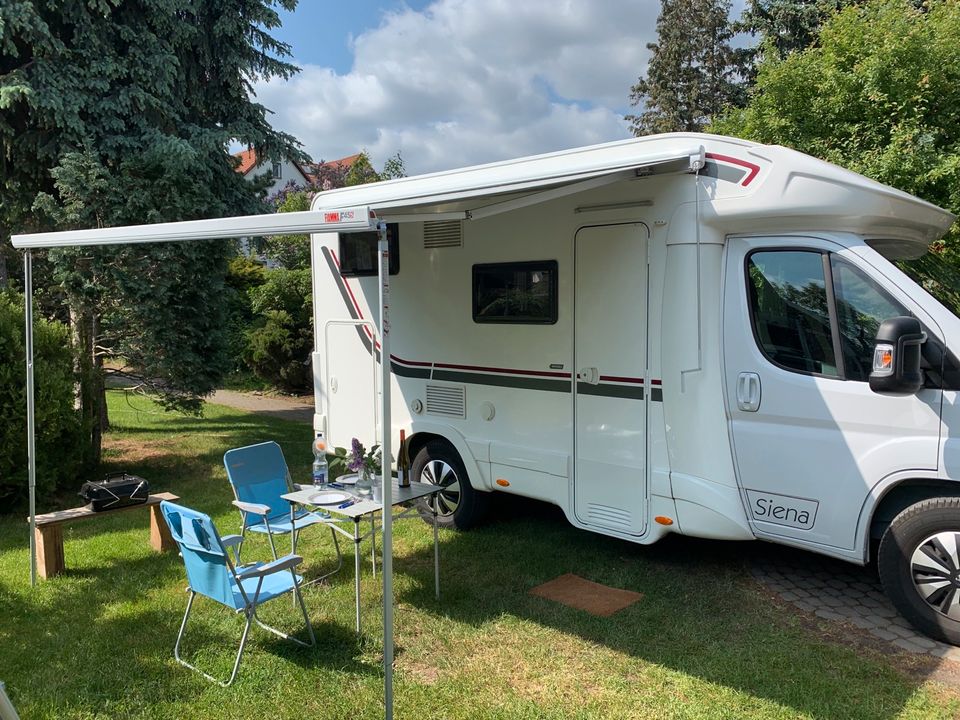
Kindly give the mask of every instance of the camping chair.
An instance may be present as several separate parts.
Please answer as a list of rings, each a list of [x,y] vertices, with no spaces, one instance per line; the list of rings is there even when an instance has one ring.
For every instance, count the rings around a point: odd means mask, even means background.
[[[237,548],[242,540],[237,534],[221,538],[209,516],[169,501],[162,501],[161,511],[180,550],[187,574],[189,598],[174,650],[176,661],[224,687],[229,686],[235,679],[252,622],[281,637],[307,647],[315,645],[315,636],[299,588],[300,578],[293,569],[302,562],[302,558],[291,554],[268,563],[257,563],[246,566],[236,566],[230,560],[226,547]],[[232,672],[228,680],[224,683],[180,658],[180,647],[196,594],[203,595],[245,615],[246,623]],[[307,643],[263,623],[257,615],[257,609],[261,604],[292,591],[302,612],[311,641]]]
[[[271,441],[229,450],[224,456],[224,463],[235,497],[233,504],[240,510],[242,519],[241,542],[247,531],[267,534],[274,560],[278,558],[273,536],[291,533],[291,552],[296,552],[297,534],[306,527],[327,522],[325,517],[301,508],[291,515],[291,504],[280,496],[293,490],[288,469],[281,449],[277,443]],[[343,560],[336,533],[330,526],[339,564],[334,570],[310,581],[316,582],[338,571],[342,566]],[[240,547],[237,551],[238,561]]]

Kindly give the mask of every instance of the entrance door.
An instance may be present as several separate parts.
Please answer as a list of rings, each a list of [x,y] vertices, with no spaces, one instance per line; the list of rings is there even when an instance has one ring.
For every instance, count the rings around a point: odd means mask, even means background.
[[[644,398],[647,346],[647,227],[640,223],[581,228],[575,238],[575,429],[574,510],[580,523],[637,535],[644,533],[646,523],[646,407]]]
[[[871,489],[884,478],[903,471],[936,470],[938,457],[940,390],[929,388],[902,398],[872,393],[868,384],[877,327],[886,318],[918,313],[908,297],[839,245],[818,239],[737,238],[729,240],[724,313],[724,354],[730,419],[740,482],[751,523],[758,536],[836,549],[837,554],[859,555],[863,529],[858,527],[858,517]]]

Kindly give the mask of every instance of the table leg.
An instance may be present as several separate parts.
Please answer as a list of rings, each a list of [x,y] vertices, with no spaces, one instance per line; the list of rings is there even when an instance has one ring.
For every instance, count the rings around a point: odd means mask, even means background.
[[[440,600],[440,587],[439,564],[438,528],[438,515],[436,502],[433,506],[433,525],[434,547],[435,573],[435,591],[436,599]]]
[[[361,540],[360,535],[360,517],[354,518],[354,540],[355,546],[354,550],[355,562],[355,601],[356,623],[356,632],[359,634],[361,630],[360,605],[360,544]]]
[[[60,525],[49,525],[41,527],[35,527],[35,533],[38,562],[38,571],[41,578],[48,578],[60,574],[65,570],[65,563],[62,530]]]
[[[376,527],[376,522],[375,513],[370,513],[371,523],[371,536],[373,577],[376,578]]]

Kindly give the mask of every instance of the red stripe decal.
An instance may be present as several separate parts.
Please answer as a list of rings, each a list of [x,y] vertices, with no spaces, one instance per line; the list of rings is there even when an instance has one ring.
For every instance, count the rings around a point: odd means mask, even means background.
[[[604,376],[602,375],[598,378],[602,381],[618,382],[625,383],[640,384],[640,385],[644,384],[644,379],[640,378],[623,377],[615,376]]]
[[[760,166],[737,158],[713,153],[706,153],[705,157],[716,160],[747,168],[749,172],[741,183],[743,187],[748,186],[760,171]]]

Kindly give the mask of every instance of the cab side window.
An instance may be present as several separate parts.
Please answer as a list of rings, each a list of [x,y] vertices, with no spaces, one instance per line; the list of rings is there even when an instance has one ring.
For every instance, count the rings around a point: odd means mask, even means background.
[[[747,258],[747,283],[754,334],[762,352],[775,364],[790,370],[833,377],[839,376],[834,350],[823,255],[815,251],[778,251],[756,251]]]
[[[884,291],[871,279],[862,273],[859,269],[835,256],[831,256],[831,264],[842,355],[846,379],[868,382],[871,369],[876,334],[880,324],[886,319],[893,317],[911,315],[909,311]]]

